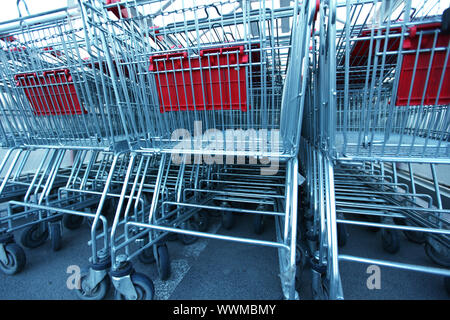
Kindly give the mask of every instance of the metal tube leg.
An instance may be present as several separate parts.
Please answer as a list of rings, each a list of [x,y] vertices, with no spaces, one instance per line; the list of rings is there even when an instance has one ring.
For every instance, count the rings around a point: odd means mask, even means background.
[[[291,300],[298,299],[299,295],[295,290],[295,285],[296,263],[295,259],[296,251],[297,212],[297,201],[298,179],[298,161],[296,158],[292,158],[287,164],[286,177],[286,182],[287,188],[286,192],[285,225],[287,228],[284,240],[289,246],[289,250],[281,249],[279,251],[280,256],[281,278],[283,291],[285,298]]]
[[[325,173],[327,204],[327,218],[328,240],[329,260],[328,271],[328,275],[330,278],[329,299],[342,299],[343,297],[341,281],[339,271],[338,258],[337,235],[336,210],[334,182],[334,170],[333,165],[330,159],[324,157],[325,163]]]

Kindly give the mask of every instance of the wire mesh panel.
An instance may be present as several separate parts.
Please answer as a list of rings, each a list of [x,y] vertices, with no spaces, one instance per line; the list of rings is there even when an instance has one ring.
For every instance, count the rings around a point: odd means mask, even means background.
[[[43,14],[38,17],[33,16],[8,21],[0,24],[0,75],[2,107],[1,111],[5,145],[8,139],[9,144],[35,146],[55,146],[109,149],[126,137],[121,121],[117,101],[112,93],[111,78],[106,70],[105,56],[95,38],[87,29],[79,8],[57,10]]]
[[[303,99],[307,79],[309,46],[315,3],[306,2],[297,6],[281,6],[278,1],[169,1],[112,2],[106,6],[107,11],[101,11],[92,4],[87,5],[94,13],[90,22],[104,33],[104,45],[113,57],[121,56],[120,61],[111,61],[110,68],[117,70],[118,85],[117,94],[126,104],[121,105],[128,130],[136,140],[137,148],[157,148],[165,150],[178,145],[181,129],[192,137],[200,131],[199,143],[186,147],[190,151],[204,150],[209,141],[205,132],[214,130],[223,150],[234,150],[234,142],[240,139],[230,133],[236,130],[255,131],[256,137],[252,141],[279,140],[275,143],[262,142],[266,154],[295,154],[298,143],[298,128],[301,124]],[[127,75],[116,64],[126,68],[130,71]],[[250,153],[248,146],[242,151]]]
[[[334,150],[337,157],[356,157],[377,158],[397,157],[439,159],[448,159],[450,154],[449,142],[450,120],[448,108],[449,104],[450,83],[449,34],[443,29],[442,12],[446,7],[445,3],[437,1],[366,1],[362,2],[344,1],[337,4],[337,13],[346,16],[345,20],[336,23],[336,108],[334,114],[329,117],[331,131],[327,130]]]

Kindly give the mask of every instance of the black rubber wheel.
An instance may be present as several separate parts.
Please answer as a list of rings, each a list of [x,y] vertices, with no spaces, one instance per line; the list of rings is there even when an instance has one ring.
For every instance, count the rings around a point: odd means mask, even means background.
[[[161,280],[167,280],[170,276],[170,261],[168,249],[167,245],[163,244],[165,245],[159,245],[157,248],[158,259],[157,260],[157,267],[159,275]]]
[[[421,244],[425,243],[425,242],[427,238],[425,233],[416,231],[409,231],[403,230],[403,232],[405,236],[409,241],[414,243]]]
[[[444,277],[444,286],[446,291],[449,296],[450,294],[450,277]]]
[[[48,228],[45,227],[45,230],[42,232],[40,227],[39,224],[33,224],[32,226],[28,227],[22,232],[21,237],[21,242],[24,247],[29,248],[36,248],[40,246],[45,243],[49,236]]]
[[[428,257],[435,263],[444,267],[449,268],[450,268],[450,254],[449,249],[441,245],[442,246],[438,249],[431,245],[427,242],[425,245],[425,251]]]
[[[422,232],[403,230],[402,231],[403,233],[407,239],[411,242],[419,244],[423,244],[426,240],[426,234]],[[416,225],[412,224],[403,218],[393,218],[395,224],[403,226],[414,226]]]
[[[61,235],[61,227],[60,227],[59,223],[50,223],[51,245],[51,247],[53,251],[57,251],[61,249],[62,236]]]
[[[194,220],[197,222],[198,226],[198,231],[203,232],[207,231],[207,230],[209,226],[209,217],[207,213],[203,212],[198,212],[198,213],[194,215]]]
[[[297,244],[296,247],[296,281],[297,279],[300,281],[302,280],[305,269],[307,265],[308,257],[307,251],[299,244]],[[295,288],[299,289],[299,286]]]
[[[222,224],[225,229],[230,230],[234,226],[236,219],[235,215],[231,212],[224,212],[222,216]]]
[[[253,229],[255,234],[262,234],[264,230],[264,218],[262,214],[255,214],[253,220]]]
[[[0,268],[5,274],[9,275],[13,275],[18,273],[23,270],[26,263],[26,258],[24,250],[16,243],[10,243],[5,246],[6,255],[8,260],[6,264],[0,260]]]
[[[78,297],[82,300],[100,300],[104,299],[107,294],[110,287],[110,280],[109,276],[105,276],[101,282],[94,288],[91,290],[87,290],[86,287],[87,275],[83,275],[80,279],[80,289],[75,290]]]
[[[141,263],[146,264],[151,264],[155,262],[156,260],[154,256],[153,249],[154,248],[150,246],[142,251],[141,252],[138,256],[138,259]]]
[[[131,275],[131,280],[135,288],[137,295],[137,300],[153,300],[155,295],[154,285],[151,279],[144,275],[139,273],[135,273]],[[116,300],[127,300],[126,297],[116,290],[115,297]]]
[[[394,254],[398,252],[400,248],[400,242],[399,231],[390,229],[384,228],[381,231],[382,246],[385,251],[389,253]]]
[[[82,216],[67,214],[66,213],[63,217],[62,222],[64,227],[70,230],[74,230],[79,229],[84,221],[84,217]]]
[[[190,235],[180,233],[179,235],[178,233],[178,239],[185,245],[189,245],[195,243],[198,239],[198,237]],[[198,231],[198,227],[199,229],[197,222],[193,220],[189,220],[186,224],[187,224],[187,229],[190,230],[194,231]]]

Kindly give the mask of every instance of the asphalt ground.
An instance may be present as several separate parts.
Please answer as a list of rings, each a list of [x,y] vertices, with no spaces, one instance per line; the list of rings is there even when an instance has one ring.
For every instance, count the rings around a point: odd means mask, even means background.
[[[282,294],[279,277],[277,249],[202,238],[192,245],[184,245],[179,241],[168,241],[171,263],[171,277],[166,281],[159,280],[155,264],[145,265],[136,260],[134,264],[136,271],[144,273],[154,281],[157,300],[208,300],[212,299],[227,300],[276,300],[281,298]],[[87,244],[90,237],[89,226],[83,225],[80,229],[73,231],[64,229],[62,247],[58,252],[52,252],[49,241],[35,249],[25,249],[27,260],[26,268],[19,274],[11,276],[0,273],[0,299],[29,300],[37,299],[64,300],[78,299],[75,292],[67,288],[68,266],[75,265],[85,271],[88,264],[87,259],[90,255],[90,248]],[[442,276],[381,267],[381,288],[369,290],[367,286],[367,265],[350,262],[341,262],[340,267],[345,299],[450,299],[444,288]],[[346,246],[340,249],[341,253],[402,262],[411,262],[424,265],[435,266],[428,258],[423,250],[423,246],[409,242],[402,235],[400,251],[395,255],[384,252],[381,246],[380,232],[374,233],[362,228],[348,228],[349,236]],[[252,216],[238,216],[236,226],[230,231],[221,227],[220,217],[212,218],[209,232],[238,236],[248,236],[266,240],[275,240],[275,234],[273,220],[267,221],[265,231],[257,237],[252,230]],[[306,267],[302,274],[299,289],[300,299],[311,299],[310,270]],[[113,289],[105,299],[113,299]],[[15,238],[19,239],[20,233]]]

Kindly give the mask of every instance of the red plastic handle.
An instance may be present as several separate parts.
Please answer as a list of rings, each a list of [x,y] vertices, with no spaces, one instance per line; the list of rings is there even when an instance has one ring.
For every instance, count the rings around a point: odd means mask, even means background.
[[[233,47],[215,48],[201,50],[199,54],[201,56],[205,55],[203,54],[213,53],[217,53],[222,54],[223,52],[236,51],[238,50],[240,54],[243,54],[244,52],[244,46],[235,46]]]
[[[70,76],[70,73],[69,69],[55,69],[57,70],[44,71],[43,74],[45,76],[52,75],[57,76],[55,75],[60,74],[62,73],[66,75],[66,76]]]
[[[179,52],[175,53],[165,54],[151,56],[150,59],[151,64],[155,59],[168,59],[180,57],[186,58],[188,57],[188,53],[186,52]]]
[[[164,59],[168,60],[168,59],[180,57],[185,58],[189,57],[187,52],[175,52],[177,53],[164,54],[151,56],[150,59],[150,64],[149,71],[154,71],[154,60],[157,59]]]
[[[50,76],[48,75],[52,75],[55,77],[59,74],[64,74],[67,81],[70,82],[72,81],[72,77],[71,77],[69,69],[55,69],[57,70],[52,70],[43,72],[43,76],[46,77]]]
[[[320,0],[316,0],[316,8],[314,16],[314,22],[317,18],[317,16],[320,10]]]
[[[14,77],[14,78],[16,81],[20,78],[24,78],[25,79],[29,77],[33,77],[37,78],[37,74],[35,73],[23,73],[21,74],[16,74]]]
[[[180,57],[186,58],[188,57],[188,53],[186,52],[176,52],[178,53],[174,53],[166,54],[165,57],[167,59],[175,58]]]

